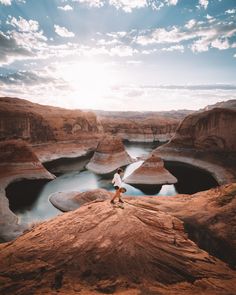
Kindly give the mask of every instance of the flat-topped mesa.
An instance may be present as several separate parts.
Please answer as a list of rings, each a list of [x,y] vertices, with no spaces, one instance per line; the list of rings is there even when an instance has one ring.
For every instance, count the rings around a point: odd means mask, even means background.
[[[144,161],[144,163],[129,176],[123,180],[125,181],[123,182],[130,184],[158,185],[171,184],[177,183],[177,181],[176,177],[172,175],[169,171],[164,168],[164,161],[159,157],[155,155],[151,155],[148,159]]]
[[[131,158],[126,151],[122,141],[120,137],[107,135],[102,138],[102,139],[99,143],[95,152],[92,158],[86,167],[90,170],[98,174],[106,174],[110,173],[114,171],[118,168],[124,166],[125,166],[133,162]]]

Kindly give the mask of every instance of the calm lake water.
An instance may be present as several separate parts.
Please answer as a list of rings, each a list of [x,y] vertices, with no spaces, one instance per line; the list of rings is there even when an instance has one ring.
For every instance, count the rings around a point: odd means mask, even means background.
[[[7,195],[10,202],[10,207],[18,216],[22,222],[34,222],[48,219],[62,213],[51,205],[48,199],[51,194],[56,192],[71,191],[79,191],[81,192],[98,188],[103,188],[109,190],[114,190],[111,182],[112,176],[106,177],[92,173],[84,168],[90,158],[83,157],[79,159],[62,159],[46,164],[46,166],[52,173],[60,173],[56,179],[49,182],[41,181],[23,181],[10,185],[7,190]],[[127,191],[126,195],[134,195],[138,196],[147,195],[153,195],[172,196],[178,193],[193,193],[216,186],[217,184],[212,177],[203,171],[185,165],[173,163],[165,163],[169,170],[178,178],[178,185],[163,185],[162,187],[154,186],[148,188],[142,187],[136,188],[130,185],[125,184]],[[157,144],[151,143],[132,143],[126,144],[127,152],[134,158],[148,155],[151,151],[157,147]],[[129,175],[143,163],[143,161],[139,161],[126,167],[124,177]]]

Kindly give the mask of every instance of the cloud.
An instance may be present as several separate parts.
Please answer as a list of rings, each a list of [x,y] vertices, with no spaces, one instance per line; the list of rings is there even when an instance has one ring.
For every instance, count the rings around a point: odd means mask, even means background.
[[[120,9],[127,13],[131,13],[134,9],[138,9],[142,8],[149,7],[154,10],[159,10],[166,5],[170,6],[172,5],[173,6],[177,5],[178,1],[179,0],[73,0],[71,1],[86,5],[89,7],[95,7],[97,8],[102,7],[105,5],[109,5],[115,7],[116,9]]]
[[[10,17],[7,21],[6,23],[16,28],[21,32],[33,32],[38,31],[39,27],[39,23],[38,22],[34,20],[30,20],[28,21],[20,16],[19,19],[17,19],[14,17]]]
[[[2,64],[9,63],[14,60],[28,58],[33,56],[31,50],[22,46],[18,45],[16,39],[11,35],[7,35],[0,31],[0,65]]]
[[[236,13],[236,9],[229,9],[224,12],[227,14],[232,14]]]
[[[132,42],[144,46],[149,46],[157,44],[175,44],[182,45],[181,42],[188,42],[188,47],[194,52],[203,52],[208,51],[210,47],[216,48],[220,50],[225,49],[232,47],[229,42],[236,34],[236,24],[232,22],[222,21],[218,21],[215,19],[209,20],[197,22],[196,20],[192,19],[185,24],[184,27],[180,27],[174,26],[167,28],[159,28],[148,30],[136,31],[136,35],[132,33],[133,34],[127,34],[132,38]]]
[[[196,20],[192,19],[188,21],[185,25],[186,28],[188,29],[192,29],[196,24],[197,23]]]
[[[59,6],[58,9],[61,10],[65,11],[69,11],[73,10],[73,7],[69,5],[64,5],[66,6]]]
[[[90,7],[100,7],[104,6],[104,2],[106,1],[100,0],[73,0],[73,2],[76,2],[88,5]]]
[[[165,2],[169,5],[177,5],[178,1],[179,0],[165,0]]]
[[[174,45],[166,48],[162,48],[162,51],[173,52],[174,51],[178,51],[182,53],[184,52],[184,46],[182,45]]]
[[[39,75],[38,73],[27,71],[18,71],[18,72],[2,75],[0,73],[0,83],[10,85],[16,84],[19,85],[25,84],[23,85],[36,85],[39,83],[43,84],[48,83],[55,82],[56,80],[55,78],[43,75]]]
[[[54,25],[55,32],[60,36],[63,37],[67,38],[71,38],[75,36],[75,34],[64,27],[62,27],[58,25]]]
[[[109,0],[109,4],[114,6],[117,9],[122,9],[126,12],[128,13],[132,12],[133,9],[142,8],[148,5],[146,0],[131,0],[133,1],[127,0]]]
[[[229,43],[227,39],[223,40],[218,39],[214,40],[211,44],[211,46],[220,50],[224,50],[230,48],[230,47]]]
[[[0,0],[0,4],[7,5],[11,5],[11,0]]]
[[[209,2],[208,0],[199,0],[199,5],[205,9],[207,9]]]

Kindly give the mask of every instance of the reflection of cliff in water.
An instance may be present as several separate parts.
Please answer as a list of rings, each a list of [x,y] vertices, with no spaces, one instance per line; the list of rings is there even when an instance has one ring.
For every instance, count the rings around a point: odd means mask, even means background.
[[[159,193],[161,191],[162,185],[156,185],[140,184],[129,184],[136,188],[140,190],[142,192],[147,195],[155,195]]]
[[[211,174],[204,170],[188,164],[177,162],[168,161],[164,163],[166,168],[167,169],[176,177],[178,181],[175,185],[175,187],[178,193],[189,194],[193,194],[197,192],[207,190],[214,187],[218,186],[217,182]]]
[[[14,212],[20,212],[22,208],[22,210],[30,210],[34,207],[36,202],[37,202],[38,196],[47,182],[49,181],[47,180],[21,180],[23,181],[15,182],[13,183],[8,186],[6,190],[6,195],[9,201],[9,205],[10,209]]]

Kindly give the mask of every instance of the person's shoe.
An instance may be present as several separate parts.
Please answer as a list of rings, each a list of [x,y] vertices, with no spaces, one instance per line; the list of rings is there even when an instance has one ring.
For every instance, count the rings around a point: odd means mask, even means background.
[[[121,199],[119,199],[120,204],[121,203],[123,203],[125,202]]]
[[[115,204],[115,203],[112,199],[110,202],[111,204]]]

